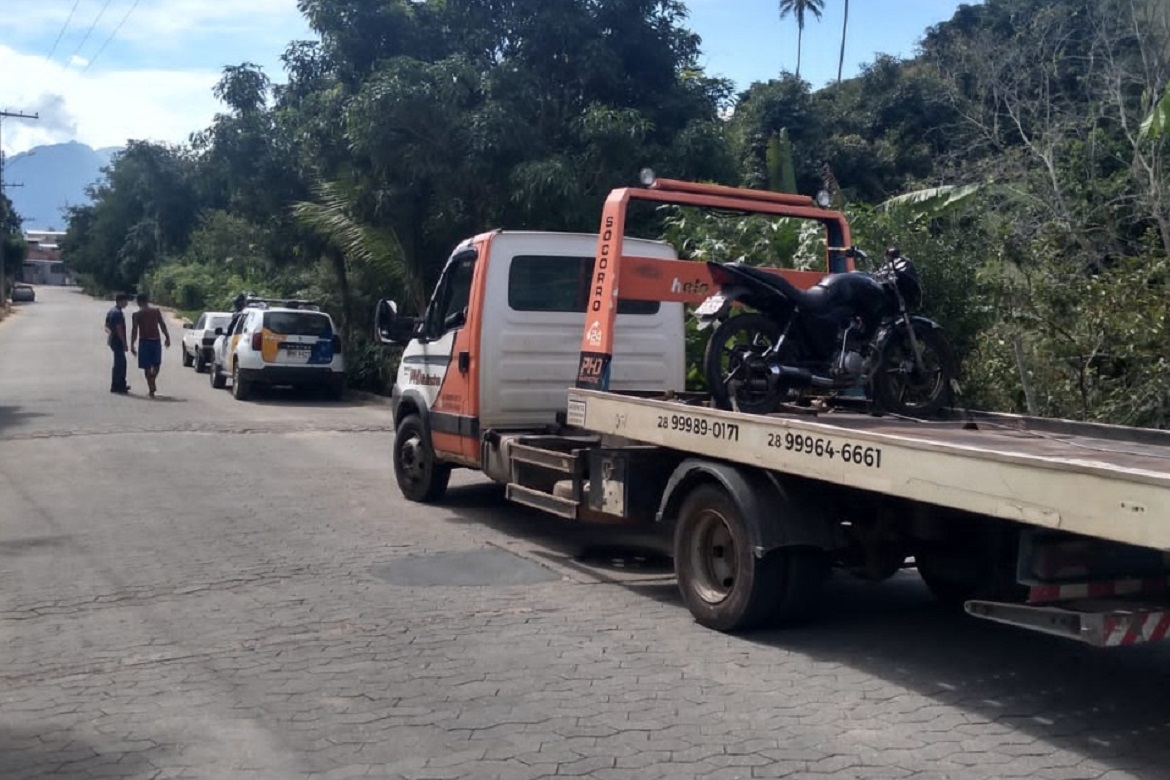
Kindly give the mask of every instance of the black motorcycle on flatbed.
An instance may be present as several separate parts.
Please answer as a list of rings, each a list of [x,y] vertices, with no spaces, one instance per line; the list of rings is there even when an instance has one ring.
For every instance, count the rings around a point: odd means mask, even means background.
[[[913,313],[922,305],[923,289],[916,268],[897,248],[890,248],[881,267],[872,273],[857,271],[829,274],[809,289],[801,289],[779,274],[743,263],[707,262],[713,280],[720,288],[695,310],[702,329],[719,321],[708,342],[704,359],[705,377],[716,407],[752,413],[769,413],[812,392],[839,393],[860,389],[879,412],[918,418],[934,417],[948,404],[955,385],[956,366],[950,345],[939,323]],[[864,261],[869,258],[860,249],[848,248],[845,253]],[[754,310],[731,314],[736,305]]]

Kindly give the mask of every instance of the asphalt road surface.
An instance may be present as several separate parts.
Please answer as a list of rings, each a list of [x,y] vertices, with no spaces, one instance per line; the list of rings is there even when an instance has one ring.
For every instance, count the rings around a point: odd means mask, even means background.
[[[376,403],[333,403],[277,392],[243,404],[180,364],[177,345],[165,353],[159,399],[147,400],[142,375],[132,370],[129,398],[108,393],[110,356],[100,327],[105,304],[69,290],[40,287],[37,300],[0,324],[0,778],[535,778],[565,775],[611,779],[764,778],[1170,778],[1170,652],[1160,647],[1103,651],[969,619],[940,609],[911,574],[876,587],[839,576],[831,586],[820,622],[797,630],[732,637],[699,628],[680,605],[664,561],[633,546],[647,541],[578,530],[504,504],[497,489],[460,474],[445,506],[424,507],[402,501],[391,476],[389,408]]]

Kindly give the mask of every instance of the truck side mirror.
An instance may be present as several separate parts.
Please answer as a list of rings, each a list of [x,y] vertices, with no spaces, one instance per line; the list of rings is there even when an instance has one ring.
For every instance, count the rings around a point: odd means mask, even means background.
[[[467,318],[467,309],[465,306],[463,309],[452,313],[448,315],[444,323],[444,329],[451,330],[462,327],[466,324]]]
[[[221,327],[216,327],[214,333],[217,336],[224,335],[225,330]]]
[[[381,299],[376,306],[374,328],[376,340],[383,344],[396,345],[404,345],[410,341],[413,335],[415,324],[414,318],[399,317],[396,301]]]

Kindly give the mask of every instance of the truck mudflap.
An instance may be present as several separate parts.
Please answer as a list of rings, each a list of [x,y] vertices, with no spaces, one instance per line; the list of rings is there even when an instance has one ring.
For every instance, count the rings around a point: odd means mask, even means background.
[[[1097,647],[1119,647],[1161,641],[1170,638],[1170,608],[1165,605],[1145,605],[1126,601],[1076,600],[1052,605],[1014,604],[984,601],[970,601],[965,604],[966,612],[975,617],[1063,638],[1073,639]]]

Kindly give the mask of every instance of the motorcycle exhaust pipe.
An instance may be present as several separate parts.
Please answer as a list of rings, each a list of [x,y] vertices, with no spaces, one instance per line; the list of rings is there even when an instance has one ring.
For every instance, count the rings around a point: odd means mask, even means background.
[[[783,379],[794,384],[824,388],[834,387],[836,383],[831,379],[812,374],[809,370],[790,366],[769,366],[771,375],[777,379]]]

